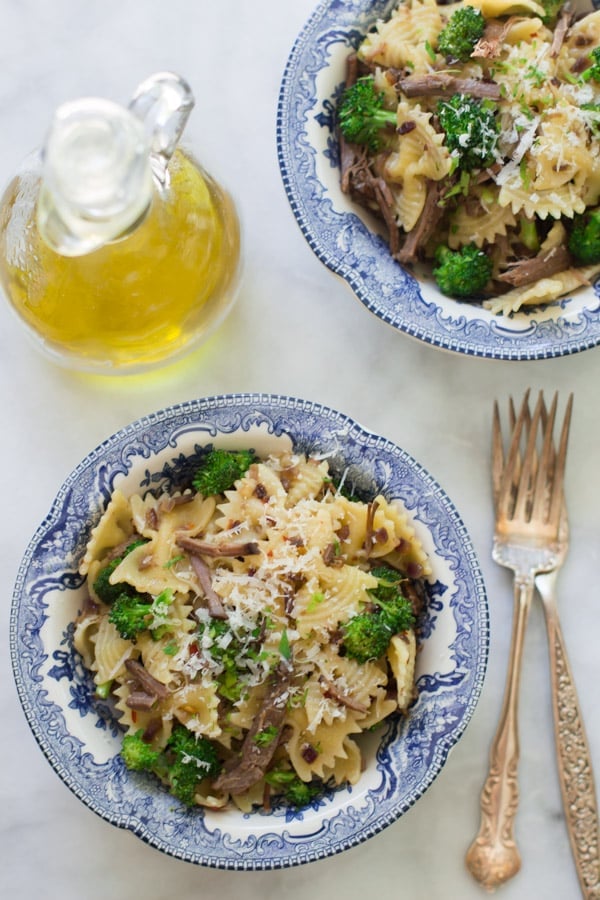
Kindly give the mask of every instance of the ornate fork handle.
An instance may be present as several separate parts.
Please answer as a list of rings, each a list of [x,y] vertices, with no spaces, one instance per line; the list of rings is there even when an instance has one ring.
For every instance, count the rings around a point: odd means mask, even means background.
[[[598,815],[595,786],[590,753],[571,669],[557,612],[555,593],[556,571],[536,578],[536,585],[543,602],[547,626],[551,671],[552,696],[559,775],[566,821],[583,897],[587,900],[600,900],[600,857]]]
[[[532,575],[525,578],[515,577],[513,627],[506,684],[502,709],[498,726],[490,750],[490,768],[481,793],[481,819],[479,832],[466,854],[466,864],[474,878],[490,891],[494,889],[515,875],[520,869],[521,859],[514,837],[514,821],[518,807],[519,795],[517,776],[519,753],[518,724],[518,700],[524,637],[532,599],[534,582]]]

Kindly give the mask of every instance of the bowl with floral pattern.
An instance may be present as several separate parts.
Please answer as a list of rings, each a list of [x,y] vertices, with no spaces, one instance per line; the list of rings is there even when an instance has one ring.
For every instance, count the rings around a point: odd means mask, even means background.
[[[404,450],[337,411],[314,402],[279,395],[235,394],[205,398],[166,408],[126,426],[90,452],[60,486],[50,510],[26,548],[15,585],[10,624],[11,659],[19,697],[31,731],[52,768],[72,792],[94,813],[169,855],[198,865],[235,870],[285,868],[329,857],[365,841],[408,812],[437,777],[473,715],[482,687],[488,659],[488,609],[483,579],[469,535],[455,505],[435,479]],[[209,446],[231,449],[251,448],[262,458],[285,451],[328,460],[332,472],[350,477],[355,490],[365,497],[381,496],[402,504],[431,564],[425,584],[426,604],[419,617],[415,699],[406,715],[389,717],[378,727],[359,736],[364,770],[355,784],[327,789],[301,808],[277,803],[244,811],[233,806],[217,809],[180,804],[153,775],[127,769],[120,754],[124,733],[111,696],[100,695],[74,643],[74,624],[90,593],[79,567],[91,534],[116,489],[126,495],[168,490],[182,471]]]
[[[338,124],[339,103],[347,83],[347,60],[398,6],[398,0],[322,0],[304,26],[290,52],[281,83],[277,115],[278,158],[284,188],[296,220],[311,249],[327,268],[343,279],[366,308],[391,327],[432,346],[472,356],[506,360],[536,360],[572,354],[600,344],[600,293],[597,281],[598,266],[569,271],[569,287],[556,298],[537,304],[533,295],[521,306],[521,299],[497,312],[500,294],[489,293],[488,302],[466,302],[441,293],[429,267],[416,258],[406,265],[399,262],[398,247],[393,256],[389,241],[389,217],[398,222],[398,202],[368,199],[376,188],[365,185],[367,203],[359,203],[351,191],[341,189],[342,171],[346,171]],[[522,141],[517,148],[507,145],[502,174],[492,172],[489,185],[496,193],[503,176],[522,178]],[[544,236],[553,223],[568,230],[573,219],[573,206],[557,208],[545,205],[538,217]],[[524,198],[515,219],[524,214],[529,221],[542,201],[533,181],[529,187],[516,186]],[[502,276],[521,286],[510,293],[530,292],[532,274],[524,264],[516,270],[511,260]],[[558,258],[553,250],[536,249],[537,287],[556,270],[552,261]],[[561,83],[565,92],[571,92],[579,75],[568,70]],[[442,71],[443,59],[426,40],[431,56],[431,68]],[[408,176],[399,151],[397,171],[391,166],[400,185]],[[586,123],[591,156],[595,156],[595,123]],[[535,71],[540,84],[553,81],[540,64]],[[589,89],[575,113],[595,102]],[[530,127],[527,137],[531,148],[542,138]],[[542,122],[544,111],[526,112],[535,123]],[[585,0],[580,0],[581,10],[589,13],[596,7]],[[498,211],[499,202],[480,200],[487,208]],[[470,234],[475,242],[482,233],[478,224]],[[577,172],[572,183],[561,186],[562,191],[573,191]],[[414,115],[401,125],[414,130]],[[569,154],[567,149],[557,166],[561,170]],[[465,185],[460,180],[447,195]],[[396,83],[408,91],[407,80]],[[576,199],[578,213],[584,199]],[[579,72],[581,59],[572,65]],[[518,253],[535,253],[520,247]],[[563,267],[576,265],[571,258]],[[548,40],[548,60],[553,59]],[[486,7],[486,0],[473,5]],[[379,209],[376,216],[368,208]]]

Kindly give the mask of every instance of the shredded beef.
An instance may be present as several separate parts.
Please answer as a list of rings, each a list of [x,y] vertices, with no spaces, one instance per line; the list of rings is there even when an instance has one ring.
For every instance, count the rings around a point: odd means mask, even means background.
[[[212,586],[212,577],[211,570],[202,557],[192,552],[190,559],[192,567],[197,576],[207,601],[209,612],[212,618],[223,619],[227,619],[227,614],[222,603],[221,599]]]
[[[211,557],[242,557],[255,555],[259,553],[259,547],[256,541],[214,543],[196,538],[186,536],[180,532],[176,538],[176,542],[179,547],[186,550],[192,554],[201,555],[205,555]]]
[[[214,790],[237,794],[245,792],[263,777],[272,759],[282,734],[292,673],[291,665],[281,663],[273,674],[269,690],[244,740],[239,758],[235,759],[232,768],[226,768],[213,784]],[[265,743],[256,740],[259,733],[274,731],[271,739]]]
[[[398,261],[403,264],[411,264],[417,261],[420,252],[432,235],[443,214],[443,209],[440,203],[443,189],[440,182],[428,179],[426,199],[423,209],[413,229],[408,233],[404,242],[397,255]]]
[[[127,670],[139,687],[140,690],[159,699],[166,699],[170,693],[167,687],[151,675],[138,660],[129,659],[125,661],[125,666]]]
[[[487,99],[499,101],[501,97],[500,87],[495,81],[472,78],[459,78],[445,72],[435,72],[423,75],[410,75],[399,79],[396,83],[395,87],[409,98],[424,96],[433,96],[450,97],[457,93],[464,94],[480,99]]]
[[[509,284],[514,287],[518,287],[532,283],[540,279],[568,269],[571,263],[570,253],[566,247],[555,247],[534,257],[521,260],[512,264],[506,271],[497,276],[497,280]]]

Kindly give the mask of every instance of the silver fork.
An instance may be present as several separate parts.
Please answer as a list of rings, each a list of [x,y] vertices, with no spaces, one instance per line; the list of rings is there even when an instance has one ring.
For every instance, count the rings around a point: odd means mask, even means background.
[[[492,556],[496,562],[514,571],[514,615],[506,685],[500,719],[490,750],[490,767],[481,795],[481,822],[478,834],[467,852],[466,863],[473,876],[485,887],[492,890],[515,875],[520,869],[521,859],[514,837],[514,822],[519,800],[517,773],[519,754],[518,723],[518,700],[524,638],[536,577],[556,569],[564,557],[559,546],[559,531],[564,504],[563,487],[567,445],[572,405],[572,395],[569,400],[561,432],[558,450],[554,448],[553,435],[558,399],[556,394],[548,413],[541,392],[532,415],[527,391],[517,417],[511,401],[510,408],[511,437],[506,458],[504,454],[498,405],[494,407],[492,458],[492,474],[496,519]]]

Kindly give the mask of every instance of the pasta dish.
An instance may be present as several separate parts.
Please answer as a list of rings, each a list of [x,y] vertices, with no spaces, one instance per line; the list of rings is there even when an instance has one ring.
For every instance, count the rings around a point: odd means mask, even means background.
[[[479,0],[443,5],[432,0],[404,0],[386,21],[380,20],[348,59],[346,83],[339,106],[342,190],[382,219],[387,229],[391,254],[406,267],[427,263],[442,292],[459,300],[480,300],[491,312],[509,315],[526,306],[549,303],[589,283],[600,270],[600,180],[600,11],[578,16],[557,0]]]
[[[425,601],[424,580],[431,572],[427,557],[402,506],[379,495],[368,503],[355,498],[332,479],[327,461],[286,452],[263,460],[248,456],[241,473],[222,491],[195,478],[191,486],[171,493],[126,496],[117,489],[92,533],[80,569],[87,578],[89,599],[77,619],[74,642],[102,697],[111,694],[124,731],[123,757],[129,768],[153,771],[175,795],[189,804],[221,808],[232,802],[246,812],[256,805],[268,809],[275,797],[303,806],[325,787],[357,782],[361,773],[361,750],[356,738],[394,713],[405,713],[415,696],[416,619]]]

